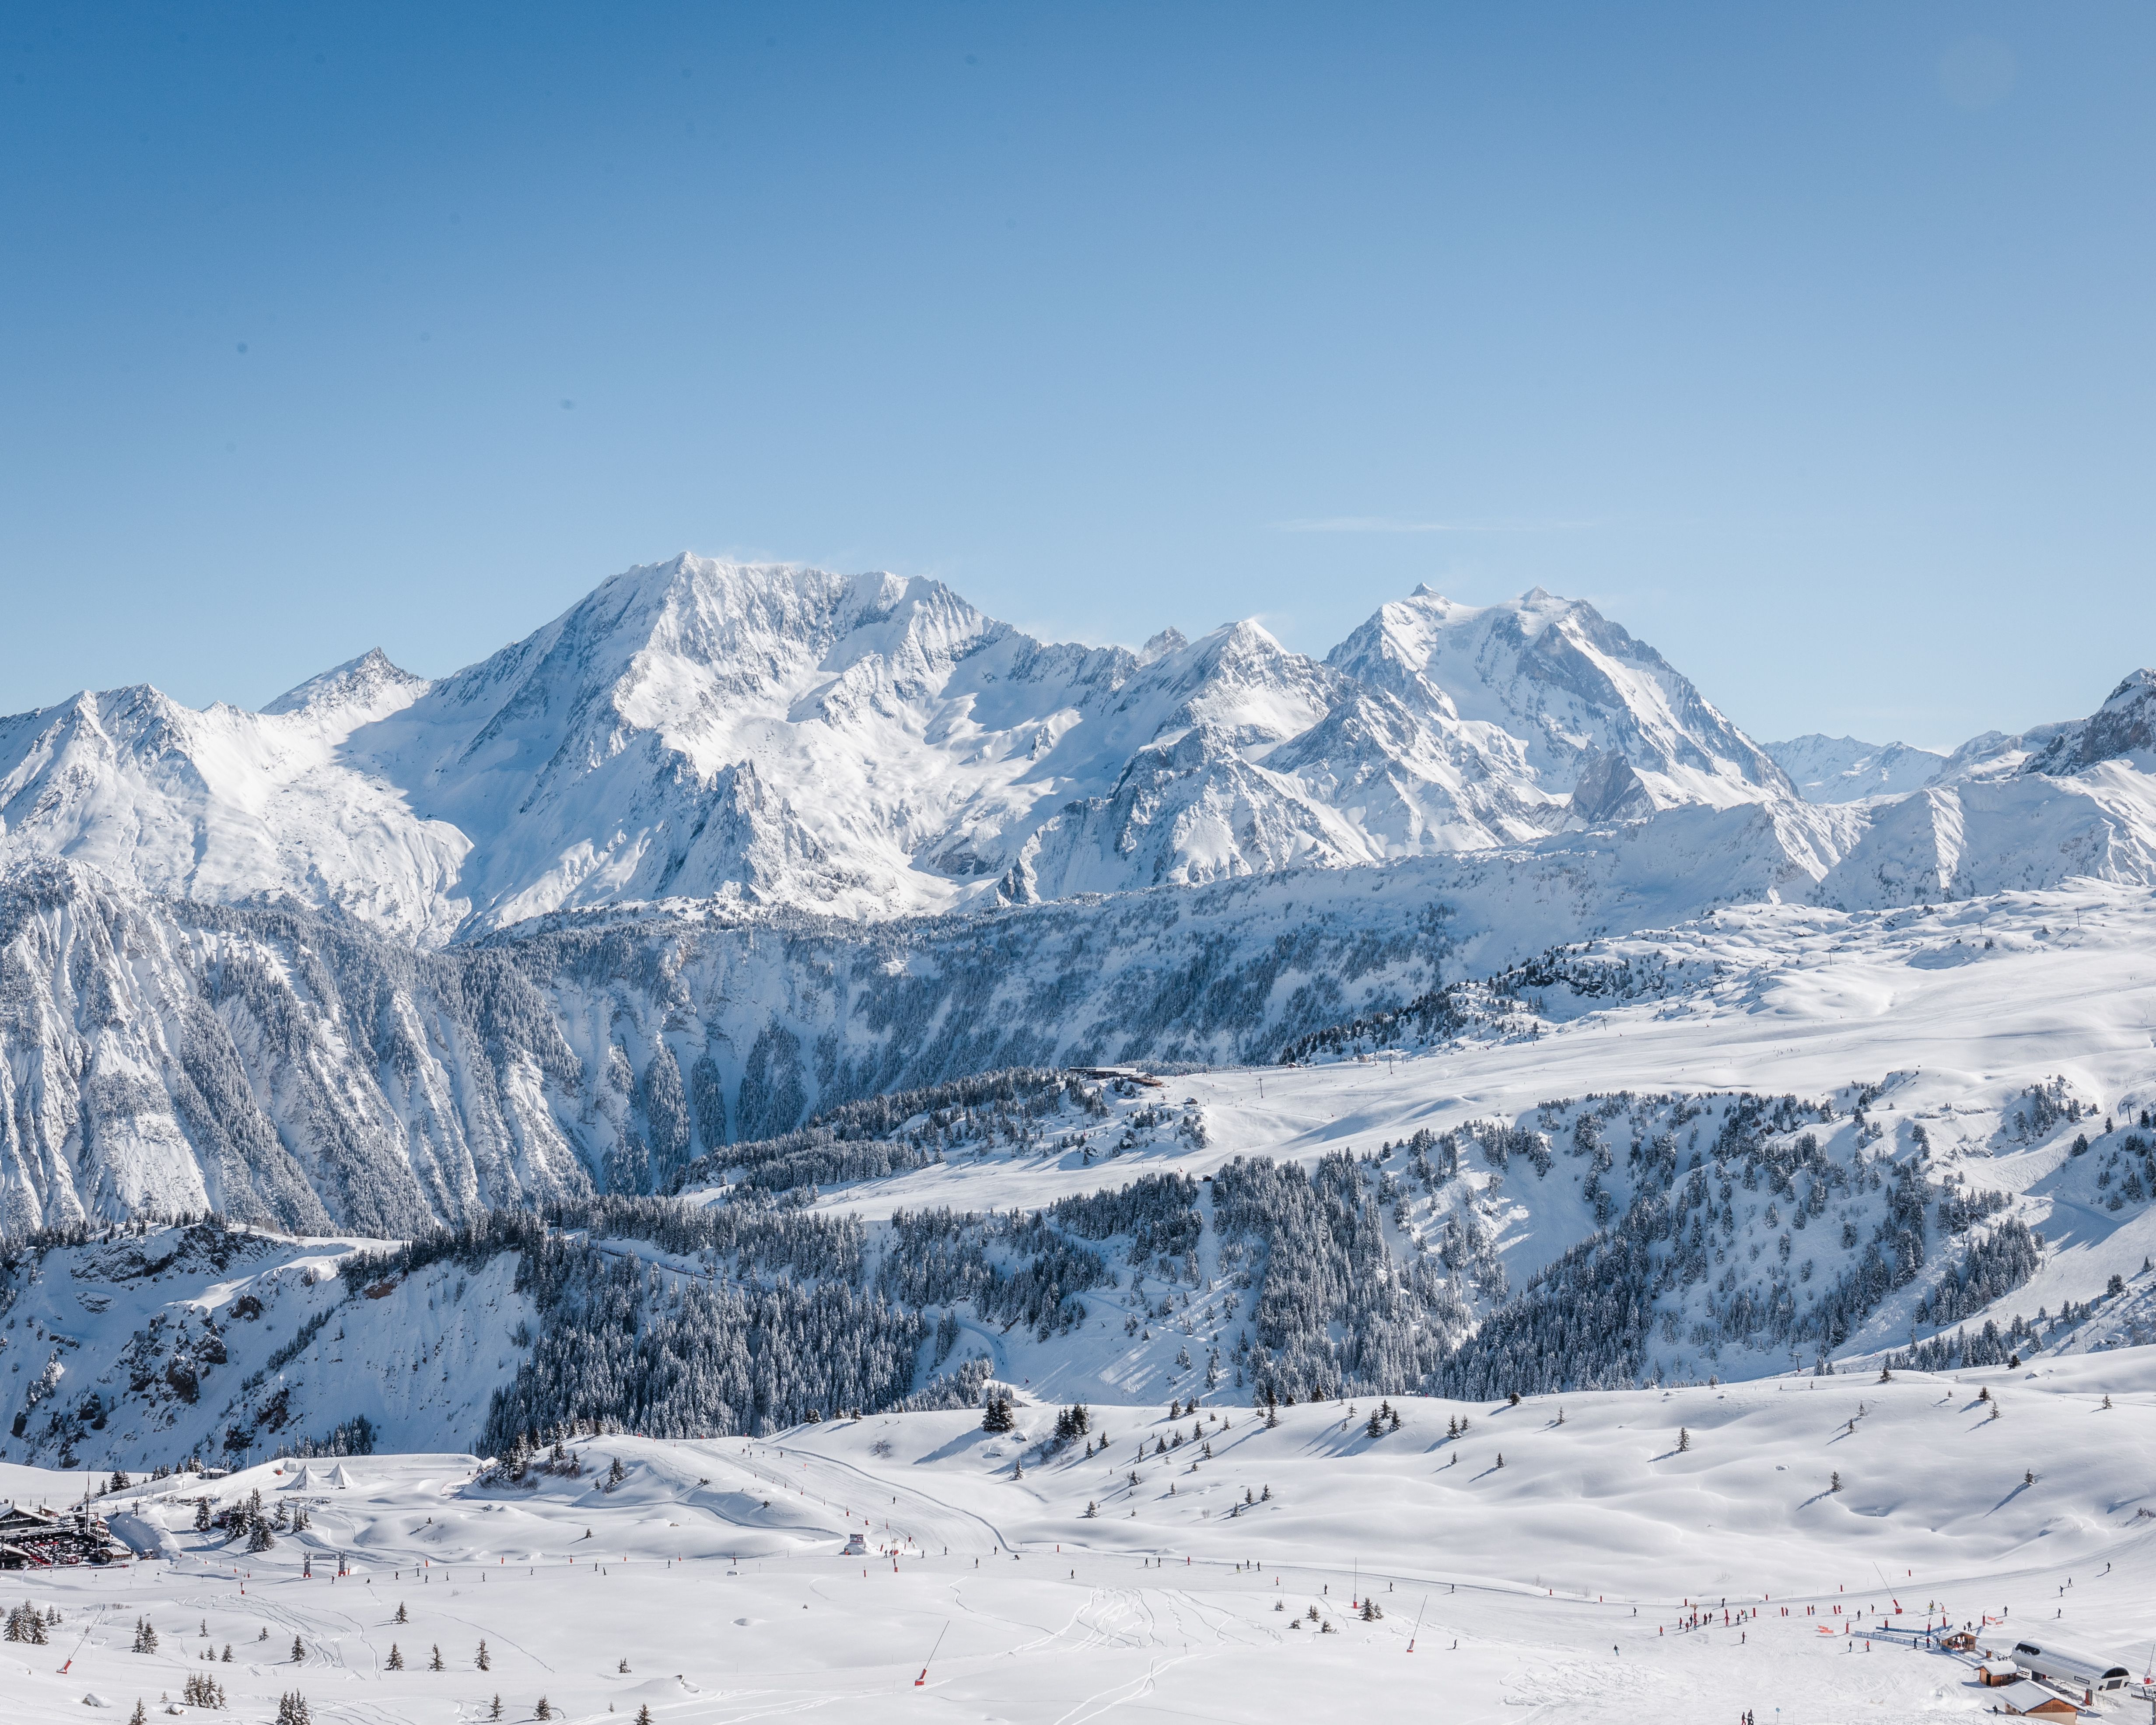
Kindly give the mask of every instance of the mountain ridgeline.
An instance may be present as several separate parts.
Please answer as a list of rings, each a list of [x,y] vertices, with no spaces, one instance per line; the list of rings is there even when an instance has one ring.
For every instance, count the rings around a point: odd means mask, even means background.
[[[1490,608],[1462,608],[1424,590],[1386,607],[1323,662],[1288,650],[1254,622],[1227,625],[1194,642],[1165,630],[1141,650],[1048,644],[986,616],[937,582],[682,557],[619,574],[546,627],[465,671],[430,684],[372,653],[301,685],[262,711],[185,708],[149,686],[104,692],[0,721],[0,858],[64,856],[149,891],[228,904],[289,899],[433,947],[563,909],[686,897],[857,916],[919,913],[1248,876],[1301,865],[1334,867],[1528,842],[1571,825],[1686,804],[1719,807],[1792,793],[1784,774],[1658,655],[1586,605],[1540,593]]]

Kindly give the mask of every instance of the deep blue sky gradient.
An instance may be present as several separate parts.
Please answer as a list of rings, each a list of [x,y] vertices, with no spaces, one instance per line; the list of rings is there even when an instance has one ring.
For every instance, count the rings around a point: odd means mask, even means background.
[[[2103,4],[1893,6],[39,8],[8,8],[0,39],[0,711],[131,680],[250,705],[368,645],[437,675],[533,628],[617,568],[686,548],[939,575],[990,611],[1050,635],[1130,641],[1249,614],[1313,652],[1419,579],[1476,601],[1542,585],[1589,598],[1662,649],[1757,736],[1819,729],[1935,744],[2084,711],[2156,649],[2150,529],[2156,192],[2156,12]]]

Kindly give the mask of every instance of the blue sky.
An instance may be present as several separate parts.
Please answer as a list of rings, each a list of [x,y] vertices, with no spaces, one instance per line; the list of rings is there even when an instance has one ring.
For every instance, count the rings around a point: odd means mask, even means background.
[[[2150,541],[2156,14],[2145,6],[904,7],[68,8],[15,5],[0,35],[0,711],[130,681],[250,704],[374,644],[419,672],[448,671],[540,624],[613,570],[685,548],[937,575],[993,613],[1051,635],[1130,641],[1255,614],[1291,645],[1317,652],[1417,580],[1478,601],[1540,585],[1589,598],[1657,646],[1755,735],[1820,729],[1931,743],[2083,712],[2156,650]]]

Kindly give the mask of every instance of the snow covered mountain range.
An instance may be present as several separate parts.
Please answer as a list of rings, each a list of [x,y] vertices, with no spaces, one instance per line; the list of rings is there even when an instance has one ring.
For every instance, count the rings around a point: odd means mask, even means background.
[[[1462,607],[1425,589],[1383,608],[1320,662],[1286,650],[1255,623],[1230,624],[1194,643],[1166,631],[1141,651],[1044,644],[987,617],[937,582],[680,558],[619,574],[550,624],[469,670],[431,684],[371,653],[305,683],[257,714],[219,704],[197,712],[146,686],[103,692],[0,721],[0,860],[62,856],[147,891],[227,904],[284,902],[341,912],[413,943],[437,947],[565,909],[686,898],[877,918],[1517,846],[1689,808],[1773,807],[1803,870],[1820,880],[1861,842],[1880,797],[2036,774],[2035,819],[2086,827],[2087,809],[2049,786],[2146,750],[2148,681],[2130,680],[2095,718],[2015,738],[1988,734],[1950,757],[1812,737],[1762,750],[1657,654],[1585,604],[1536,591],[1497,606]]]
[[[568,907],[685,896],[881,916],[1486,848],[1686,803],[1717,808],[1791,795],[1783,773],[1655,653],[1584,604],[1536,593],[1477,610],[1422,592],[1381,612],[1321,663],[1288,651],[1254,622],[1229,625],[1193,644],[1168,631],[1139,651],[1046,644],[987,617],[937,582],[683,557],[618,575],[551,624],[468,670],[430,685],[372,653],[311,680],[254,714],[220,705],[196,712],[146,687],[106,692],[0,721],[0,839],[8,856],[63,855],[148,890],[230,903],[276,899],[339,910],[426,945]]]
[[[1946,758],[1813,739],[1759,748],[1653,650],[1583,604],[1541,593],[1475,609],[1424,590],[1385,607],[1321,662],[1286,650],[1253,623],[1130,649],[1049,645],[987,618],[937,583],[683,558],[625,572],[532,636],[433,684],[370,654],[306,682],[261,711],[186,709],[150,688],[113,691],[0,722],[0,1235],[87,1217],[218,1210],[269,1226],[387,1235],[595,1191],[658,1192],[690,1161],[855,1099],[1018,1064],[1270,1061],[1318,1033],[1584,938],[1688,923],[1727,905],[1789,903],[1849,913],[2098,882],[2156,882],[2156,673],[2136,672],[2088,719],[1974,740]]]

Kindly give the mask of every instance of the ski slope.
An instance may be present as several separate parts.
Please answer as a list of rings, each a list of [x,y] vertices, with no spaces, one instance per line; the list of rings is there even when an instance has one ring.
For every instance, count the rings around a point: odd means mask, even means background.
[[[477,1480],[475,1458],[449,1455],[361,1457],[345,1490],[264,1466],[204,1484],[183,1476],[115,1500],[166,1526],[178,1554],[117,1570],[11,1578],[8,1593],[64,1614],[49,1647],[0,1644],[10,1719],[78,1720],[92,1694],[120,1710],[179,1690],[209,1646],[237,1719],[264,1718],[295,1687],[320,1721],[421,1722],[531,1717],[542,1694],[562,1720],[653,1717],[690,1725],[818,1713],[879,1719],[1322,1718],[1387,1710],[1454,1719],[1728,1720],[1744,1709],[1796,1719],[1948,1720],[1989,1708],[1967,1660],[1911,1647],[1889,1628],[1986,1620],[1987,1645],[2041,1630],[2143,1669],[2156,1584],[2156,1350],[2136,1349],[2017,1371],[1785,1379],[1483,1404],[1402,1399],[1399,1430],[1368,1437],[1368,1403],[1282,1409],[1276,1430],[1247,1409],[1170,1422],[1161,1406],[1095,1409],[1102,1451],[1042,1451],[1054,1408],[1022,1401],[1016,1433],[994,1437],[967,1413],[892,1415],[794,1429],[766,1442],[592,1439],[578,1447],[584,1472],[523,1488]],[[192,1497],[304,1497],[315,1526],[252,1558],[190,1532]],[[0,1468],[0,1491],[64,1502],[80,1477]],[[156,1654],[129,1651],[138,1615],[160,1630]],[[2099,1712],[2128,1717],[2146,1704],[2118,1695]],[[856,1532],[870,1554],[839,1555]]]

